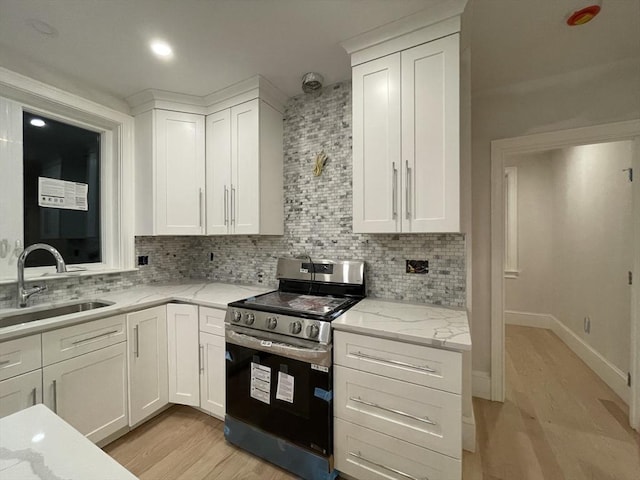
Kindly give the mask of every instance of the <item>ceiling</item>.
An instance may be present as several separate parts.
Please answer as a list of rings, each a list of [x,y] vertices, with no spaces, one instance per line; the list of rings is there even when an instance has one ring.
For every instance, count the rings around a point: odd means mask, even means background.
[[[0,65],[63,88],[58,79],[65,79],[65,85],[76,85],[120,99],[150,88],[203,96],[257,74],[262,74],[289,97],[301,93],[300,80],[308,70],[322,73],[326,85],[350,78],[350,61],[339,42],[424,9],[440,0],[72,0],[0,0]],[[598,0],[538,0],[531,2],[516,0],[470,0],[465,16],[472,49],[472,85],[475,92],[640,56],[640,0],[602,0],[602,13],[586,26],[569,28],[563,23],[571,12]],[[162,38],[172,44],[175,55],[171,61],[160,61],[149,52],[148,43],[153,38]],[[28,24],[30,20],[44,21],[58,30],[55,36],[42,35]]]

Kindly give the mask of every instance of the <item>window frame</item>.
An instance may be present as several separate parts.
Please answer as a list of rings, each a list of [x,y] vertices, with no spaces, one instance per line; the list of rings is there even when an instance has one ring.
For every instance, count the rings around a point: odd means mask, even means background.
[[[134,198],[133,193],[134,177],[133,160],[134,146],[133,142],[134,128],[133,116],[110,108],[0,67],[0,95],[20,105],[21,111],[41,115],[100,133],[101,137],[101,163],[100,170],[101,192],[101,223],[102,261],[98,263],[74,264],[69,270],[81,271],[81,274],[101,274],[135,269],[134,262]],[[30,267],[25,269],[25,279],[42,278],[43,274],[51,272],[53,267]],[[15,282],[17,278],[17,267],[15,276],[1,278],[0,283]],[[24,223],[18,237],[24,241]],[[53,279],[57,277],[50,276],[45,278]]]

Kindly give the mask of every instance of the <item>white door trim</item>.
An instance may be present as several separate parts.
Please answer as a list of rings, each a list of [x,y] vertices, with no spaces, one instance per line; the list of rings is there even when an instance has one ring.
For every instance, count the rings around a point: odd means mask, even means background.
[[[505,384],[504,343],[504,197],[503,172],[505,160],[508,156],[573,146],[624,140],[635,140],[633,164],[636,176],[640,175],[640,119],[622,122],[497,140],[491,141],[491,314],[491,399],[495,401],[504,401]],[[636,280],[632,287],[631,304],[631,361],[632,391],[630,397],[630,423],[636,429],[640,429],[640,280],[640,201],[640,180],[636,179],[633,186],[634,256],[634,269]]]

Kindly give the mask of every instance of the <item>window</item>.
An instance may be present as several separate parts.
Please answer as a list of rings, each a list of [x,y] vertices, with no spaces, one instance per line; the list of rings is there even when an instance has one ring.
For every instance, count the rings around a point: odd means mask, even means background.
[[[23,112],[23,189],[24,211],[24,244],[47,243],[56,248],[68,264],[101,263],[102,257],[100,198],[100,133],[82,128],[29,112]],[[27,259],[27,267],[54,265],[54,259],[48,252],[34,251]]]

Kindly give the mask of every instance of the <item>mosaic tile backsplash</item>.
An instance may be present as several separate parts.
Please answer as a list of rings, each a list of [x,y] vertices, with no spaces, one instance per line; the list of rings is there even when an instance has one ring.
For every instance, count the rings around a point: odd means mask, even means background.
[[[149,255],[149,265],[143,266],[136,272],[67,279],[49,283],[49,292],[37,296],[37,303],[98,295],[102,292],[133,287],[140,284],[173,282],[190,278],[233,283],[277,285],[275,278],[276,259],[280,256],[308,255],[315,259],[325,258],[365,260],[368,295],[382,298],[423,302],[446,306],[463,307],[465,303],[465,239],[463,234],[352,234],[351,83],[345,82],[326,87],[319,92],[294,97],[286,104],[284,124],[284,209],[285,227],[283,236],[140,237],[136,237],[136,255]],[[426,275],[405,273],[405,260],[429,260],[429,271]],[[15,285],[0,286],[0,309],[15,306]],[[329,158],[321,176],[315,177],[312,172],[316,154],[323,150]]]

